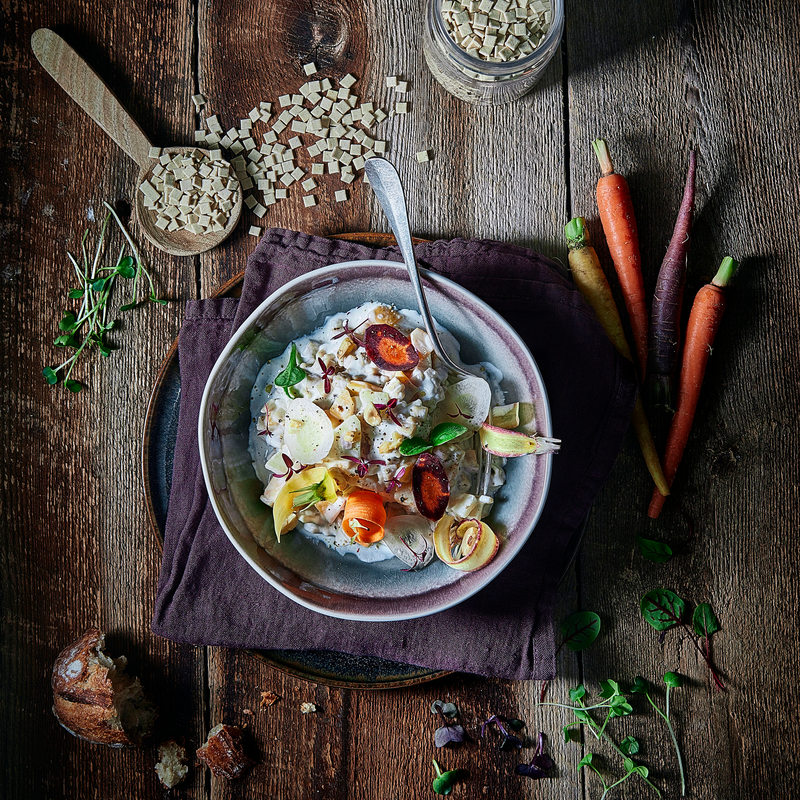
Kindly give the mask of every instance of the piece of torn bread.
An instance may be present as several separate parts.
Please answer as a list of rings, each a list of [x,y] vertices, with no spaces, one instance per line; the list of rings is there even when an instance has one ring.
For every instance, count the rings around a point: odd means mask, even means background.
[[[206,742],[196,753],[198,760],[208,766],[215,776],[230,779],[239,777],[255,762],[245,754],[241,741],[243,733],[240,728],[223,724],[219,724],[210,731]]]
[[[188,772],[186,749],[174,740],[169,740],[161,744],[158,751],[159,761],[155,766],[155,770],[163,786],[171,789],[184,779]]]
[[[113,747],[136,746],[151,731],[157,715],[157,708],[144,694],[140,681],[125,672],[127,660],[124,656],[113,659],[104,653],[104,635],[96,628],[92,628],[62,651],[54,663],[51,681],[54,699],[53,712],[62,726],[72,734],[87,741]]]

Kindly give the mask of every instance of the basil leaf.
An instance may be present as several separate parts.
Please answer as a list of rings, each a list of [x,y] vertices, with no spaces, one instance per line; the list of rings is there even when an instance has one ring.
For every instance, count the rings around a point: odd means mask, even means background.
[[[578,651],[584,649],[593,643],[599,634],[601,625],[600,617],[595,612],[581,611],[570,616],[561,624],[561,631],[564,638],[564,643],[571,651]]]
[[[637,535],[637,542],[642,556],[647,559],[657,563],[663,563],[669,560],[673,554],[671,548],[666,544],[645,538],[641,536]]]
[[[434,427],[430,435],[430,441],[432,446],[438,446],[447,442],[465,433],[468,429],[464,426],[457,423],[442,423]]]
[[[646,594],[642,599],[640,606],[641,612],[646,622],[655,629],[661,631],[666,630],[676,624],[680,623],[685,610],[685,602],[672,591],[665,589],[657,589]]]
[[[713,611],[708,603],[700,603],[694,610],[692,619],[692,623],[695,634],[701,638],[716,632],[720,629],[719,623]]]
[[[416,455],[431,449],[432,446],[420,437],[412,437],[414,438],[404,440],[398,449],[401,455],[408,456]]]
[[[295,385],[300,382],[306,377],[306,373],[302,369],[297,366],[297,350],[296,345],[292,343],[288,365],[283,371],[279,373],[275,380],[275,385],[285,388]]]

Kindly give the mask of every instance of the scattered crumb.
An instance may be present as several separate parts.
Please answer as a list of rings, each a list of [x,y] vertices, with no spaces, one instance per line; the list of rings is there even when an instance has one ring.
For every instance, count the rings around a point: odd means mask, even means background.
[[[278,695],[272,691],[263,691],[261,693],[260,708],[266,708],[276,703],[280,699]]]
[[[171,789],[186,777],[188,770],[185,748],[172,739],[161,744],[158,751],[159,761],[155,766],[155,770],[161,782],[166,788]]]
[[[305,702],[301,704],[300,709],[303,714],[313,713],[318,710],[315,704],[310,702]]]
[[[253,711],[249,709],[245,708],[242,713],[245,715],[249,716],[253,716]]]

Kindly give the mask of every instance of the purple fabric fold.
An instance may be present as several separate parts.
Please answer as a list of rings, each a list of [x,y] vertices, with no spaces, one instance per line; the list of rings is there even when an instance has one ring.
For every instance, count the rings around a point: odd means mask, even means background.
[[[329,264],[362,259],[402,260],[396,248],[375,248],[278,229],[267,230],[248,262],[241,299],[189,301],[179,340],[181,403],[163,558],[152,626],[155,633],[177,642],[263,649],[327,649],[359,655],[371,655],[430,668],[454,670],[513,679],[550,679],[555,669],[554,602],[568,546],[612,468],[628,426],[637,391],[632,366],[617,354],[594,316],[561,267],[531,250],[486,240],[435,241],[415,247],[420,264],[460,283],[498,311],[523,337],[539,365],[548,392],[555,436],[563,440],[561,452],[555,457],[549,496],[534,535],[513,561],[489,586],[454,609],[418,619],[399,622],[366,623],[332,619],[301,607],[268,585],[233,548],[216,520],[204,486],[197,443],[199,405],[207,377],[229,337],[264,298],[298,275]]]

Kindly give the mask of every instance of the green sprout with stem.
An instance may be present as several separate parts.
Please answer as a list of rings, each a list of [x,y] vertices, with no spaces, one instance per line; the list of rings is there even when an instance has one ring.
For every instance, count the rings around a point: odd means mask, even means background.
[[[582,684],[569,691],[570,698],[575,705],[547,702],[540,705],[569,709],[577,720],[564,727],[564,740],[569,741],[571,728],[575,726],[586,725],[597,740],[604,739],[622,757],[626,772],[625,777],[608,786],[603,779],[604,791],[602,798],[613,788],[634,775],[640,777],[656,794],[660,799],[661,793],[648,777],[649,773],[646,767],[636,764],[629,756],[638,751],[638,744],[633,737],[628,737],[619,745],[613,741],[605,730],[611,718],[627,716],[632,713],[632,707],[622,693],[618,682],[610,680],[600,681],[602,702],[587,706],[582,699],[586,696],[586,689]],[[603,710],[607,713],[603,722],[598,722],[589,712]],[[585,757],[578,767],[588,766],[596,772],[596,768],[591,763],[591,754],[587,754],[588,762]]]
[[[663,676],[666,687],[665,713],[656,705],[650,696],[648,683],[640,675],[635,678],[631,692],[644,694],[657,713],[664,719],[668,728],[677,756],[681,781],[681,794],[685,797],[685,776],[683,763],[676,735],[670,720],[670,692],[672,688],[679,688],[682,684],[682,678],[674,672],[668,672]]]
[[[134,280],[132,301],[120,307],[120,311],[129,310],[137,304],[137,287],[140,274],[145,274],[150,285],[149,301],[164,305],[166,301],[156,297],[152,280],[142,261],[135,243],[128,233],[116,212],[109,204],[104,203],[109,212],[104,219],[93,258],[89,257],[86,245],[88,230],[81,239],[81,265],[71,253],[66,253],[75,271],[80,285],[67,293],[70,299],[81,300],[79,311],[64,311],[58,326],[61,333],[54,341],[55,346],[75,350],[70,357],[57,367],[44,367],[43,374],[48,384],[53,385],[59,381],[59,373],[63,374],[65,388],[75,393],[82,391],[82,384],[70,376],[82,352],[94,346],[104,357],[110,356],[113,348],[105,339],[106,333],[114,327],[115,321],[109,318],[109,301],[118,278]],[[112,266],[101,266],[108,225],[112,217],[116,222],[125,240]],[[129,247],[133,255],[124,255]]]

